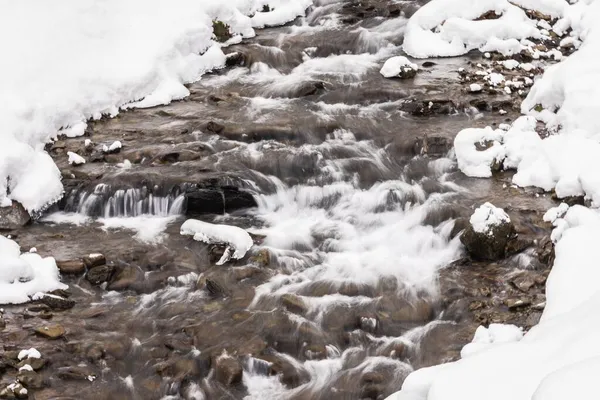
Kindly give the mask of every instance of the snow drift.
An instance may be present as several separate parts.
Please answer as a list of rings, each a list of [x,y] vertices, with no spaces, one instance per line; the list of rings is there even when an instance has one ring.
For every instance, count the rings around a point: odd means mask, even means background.
[[[237,0],[230,2],[215,0],[176,0],[168,2],[157,0],[58,0],[51,2],[40,0],[0,1],[0,49],[5,61],[0,64],[0,163],[0,206],[8,204],[11,199],[21,202],[29,212],[39,210],[60,198],[62,191],[59,172],[43,149],[44,143],[60,134],[77,137],[85,132],[87,120],[116,115],[121,107],[150,107],[181,99],[190,93],[183,84],[198,80],[206,71],[224,66],[225,58],[219,44],[213,41],[213,19],[229,25],[232,43],[254,35],[253,27],[285,23],[304,13],[312,0]],[[274,11],[262,12],[267,2]]]

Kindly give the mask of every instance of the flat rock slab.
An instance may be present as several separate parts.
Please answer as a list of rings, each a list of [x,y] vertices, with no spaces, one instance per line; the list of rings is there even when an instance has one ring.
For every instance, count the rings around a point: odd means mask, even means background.
[[[39,327],[34,330],[36,334],[47,339],[54,340],[58,339],[64,336],[66,332],[65,328],[60,325],[55,325],[51,326],[47,326]]]

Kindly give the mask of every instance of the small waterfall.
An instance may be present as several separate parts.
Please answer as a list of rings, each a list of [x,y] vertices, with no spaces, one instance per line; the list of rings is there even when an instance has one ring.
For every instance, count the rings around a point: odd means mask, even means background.
[[[182,214],[186,197],[177,190],[172,190],[168,193],[152,192],[147,187],[119,189],[115,190],[109,185],[98,183],[92,192],[84,191],[75,191],[70,195],[65,207],[65,211],[78,213],[86,216],[107,218],[114,217],[135,217],[143,215],[149,215],[165,217]]]

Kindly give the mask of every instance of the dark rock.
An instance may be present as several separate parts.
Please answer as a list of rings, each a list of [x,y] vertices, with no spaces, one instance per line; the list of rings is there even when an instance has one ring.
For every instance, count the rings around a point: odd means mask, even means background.
[[[191,216],[209,214],[218,214],[229,213],[241,209],[252,208],[257,206],[255,199],[250,193],[243,191],[236,187],[230,186],[224,186],[220,187],[210,187],[189,189],[186,193],[186,215]]]
[[[86,267],[89,269],[100,266],[106,264],[106,260],[105,256],[99,253],[93,253],[83,257],[82,259]]]
[[[211,121],[207,123],[206,129],[207,131],[212,133],[219,134],[223,132],[225,128],[225,126],[216,122],[212,121]]]
[[[129,288],[137,282],[143,280],[143,272],[137,266],[131,265],[126,265],[118,270],[114,275],[107,287],[107,289],[112,290],[124,290]]]
[[[96,285],[106,282],[110,280],[116,268],[112,265],[102,265],[89,269],[86,275],[86,278],[91,284]]]
[[[44,387],[43,377],[37,373],[33,371],[21,370],[17,375],[16,379],[24,386],[29,389],[39,389]]]
[[[58,369],[56,374],[60,379],[65,380],[88,380],[88,377],[94,377],[95,375],[89,367],[70,366],[68,367],[63,367]]]
[[[86,267],[84,261],[77,259],[73,260],[57,261],[56,263],[61,273],[66,274],[80,274],[84,272]]]
[[[215,366],[216,380],[224,385],[229,386],[241,383],[243,374],[243,369],[241,363],[235,358],[224,354],[216,357],[214,364]]]
[[[415,154],[422,155],[426,154],[432,156],[444,156],[453,146],[453,142],[446,137],[440,136],[426,136],[422,138],[417,138],[415,142]]]
[[[511,281],[520,291],[526,292],[537,283],[535,278],[531,273],[527,271],[523,271],[513,278],[512,277]]]
[[[28,224],[31,220],[29,213],[25,209],[19,202],[13,201],[11,206],[5,207],[0,207],[0,230],[10,230],[17,229]]]
[[[405,102],[400,106],[400,110],[408,113],[414,116],[448,115],[455,113],[459,107],[452,100],[446,99],[433,99],[431,100],[412,100]]]
[[[54,310],[65,310],[73,308],[75,304],[75,300],[68,299],[60,296],[44,294],[39,300],[43,304],[47,305],[49,307]]]
[[[0,398],[7,399],[28,399],[28,392],[21,383],[16,383],[14,384],[8,385],[0,389]]]
[[[226,66],[230,67],[239,66],[243,66],[247,65],[247,59],[246,55],[240,52],[233,52],[226,55]]]
[[[54,340],[58,339],[64,336],[66,332],[65,328],[60,325],[55,325],[51,326],[45,326],[36,328],[34,331],[36,334],[47,339]]]
[[[554,262],[555,255],[554,250],[554,246],[549,236],[546,236],[540,240],[537,250],[538,260],[545,265],[552,266]]]
[[[470,256],[474,259],[478,260],[493,261],[505,258],[507,244],[515,235],[514,225],[509,222],[491,226],[488,233],[475,231],[471,223],[464,231],[460,239]]]
[[[305,82],[294,91],[289,97],[304,97],[313,95],[321,93],[325,88],[325,83],[320,81],[315,81],[311,82]]]
[[[469,226],[469,222],[468,219],[464,218],[457,218],[455,222],[452,230],[450,234],[450,239],[454,239],[457,235],[464,231]]]
[[[42,358],[28,358],[19,362],[16,367],[19,368],[24,366],[25,365],[29,365],[36,371],[42,369],[46,364],[46,360]]]
[[[219,21],[215,20],[214,22],[213,20],[213,34],[218,42],[219,42],[223,43],[228,41],[232,36],[229,25],[226,24],[221,21]]]

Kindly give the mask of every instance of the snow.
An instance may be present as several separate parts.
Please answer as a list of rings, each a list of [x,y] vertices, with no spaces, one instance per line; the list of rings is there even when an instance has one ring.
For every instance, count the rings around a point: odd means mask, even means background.
[[[67,152],[68,158],[68,163],[71,165],[79,165],[84,164],[86,163],[85,159],[81,156],[73,152]]]
[[[18,355],[18,360],[22,360],[30,358],[34,358],[38,359],[41,358],[41,354],[38,350],[34,348],[29,348],[31,349],[25,349],[20,351]]]
[[[419,66],[409,61],[406,57],[402,56],[397,56],[389,59],[385,62],[380,72],[385,78],[391,78],[399,76],[403,72],[412,70],[417,71]]]
[[[459,168],[468,176],[477,177],[490,177],[492,174],[492,164],[503,160],[505,156],[505,150],[501,143],[504,133],[502,130],[494,130],[488,127],[483,129],[473,128],[468,128],[461,131],[457,134],[454,142],[454,146]]]
[[[510,222],[509,216],[505,213],[503,209],[499,208],[488,202],[487,202],[477,208],[470,218],[470,222],[475,232],[490,234],[493,227]]]
[[[24,365],[18,369],[19,373],[21,371],[29,371],[33,372],[34,371],[32,367],[30,366],[32,365],[26,364]]]
[[[461,358],[466,358],[491,347],[494,344],[517,342],[523,338],[523,329],[514,325],[491,323],[489,327],[479,326],[476,331],[472,342],[463,347],[461,351]]]
[[[0,235],[0,304],[15,304],[24,303],[30,300],[28,297],[38,292],[45,292],[68,287],[64,284],[59,281],[59,271],[53,258],[49,257],[43,258],[38,254],[29,252],[21,254],[19,245],[15,242]]]
[[[264,0],[237,0],[230,2],[215,0],[175,0],[171,2],[156,0],[58,0],[52,3],[42,0],[9,1],[1,0],[0,37],[12,39],[1,41],[0,53],[11,56],[0,67],[0,192],[0,205],[10,204],[8,200],[17,200],[29,211],[38,211],[57,201],[63,193],[60,172],[44,149],[44,144],[60,134],[71,137],[84,135],[89,118],[98,119],[104,116],[114,117],[122,107],[150,107],[186,97],[190,93],[183,84],[199,80],[206,71],[224,66],[225,58],[220,45],[212,41],[212,20],[219,20],[230,26],[234,42],[255,35],[253,27],[282,24],[302,15],[311,4],[312,0],[270,0],[269,4],[274,11],[261,13]],[[5,184],[10,176],[9,187]]]
[[[479,49],[483,52],[498,51],[506,55],[518,52],[524,47],[518,41],[527,38],[538,38],[542,36],[537,27],[535,21],[528,18],[523,10],[506,0],[433,0],[422,7],[412,16],[407,24],[403,48],[408,55],[417,58],[458,56],[474,49]],[[474,20],[489,11],[493,11],[501,17],[496,19],[476,21]]]
[[[548,191],[554,189],[558,197],[585,195],[593,208],[563,204],[549,210],[543,218],[555,226],[551,237],[555,245],[556,258],[546,284],[546,304],[539,323],[519,340],[520,334],[514,329],[498,342],[490,340],[490,332],[479,330],[473,342],[464,348],[459,361],[416,371],[405,380],[401,391],[389,397],[395,400],[480,400],[484,392],[486,400],[547,400],[597,398],[599,393],[596,378],[600,365],[600,345],[596,339],[600,328],[600,292],[598,288],[600,249],[596,242],[600,234],[600,184],[598,155],[600,151],[600,123],[595,114],[600,106],[600,59],[597,55],[600,33],[597,22],[600,17],[600,2],[584,0],[571,4],[556,0],[519,0],[517,4],[523,4],[560,18],[551,29],[560,35],[572,27],[571,39],[562,42],[581,44],[577,52],[547,70],[542,77],[536,80],[521,109],[527,116],[517,119],[508,130],[487,128],[468,132],[460,143],[467,149],[481,137],[496,135],[496,141],[504,152],[503,167],[517,170],[512,182],[520,186],[536,186]],[[458,145],[456,150],[459,167],[467,174],[474,163],[465,163],[463,150],[462,165]],[[537,121],[545,123],[551,134],[543,139],[536,131]]]
[[[227,248],[224,254],[216,265],[221,265],[228,261],[230,258],[239,259],[243,258],[248,250],[253,246],[253,241],[249,234],[244,230],[238,227],[226,225],[214,224],[192,219],[189,219],[182,224],[181,229],[181,234],[192,236],[194,240],[210,244],[226,244]]]
[[[121,149],[122,147],[122,143],[119,141],[114,141],[110,146],[104,145],[103,146],[103,152],[106,153],[111,153]]]
[[[469,91],[472,92],[481,92],[483,89],[481,85],[479,84],[474,83],[469,86]]]

